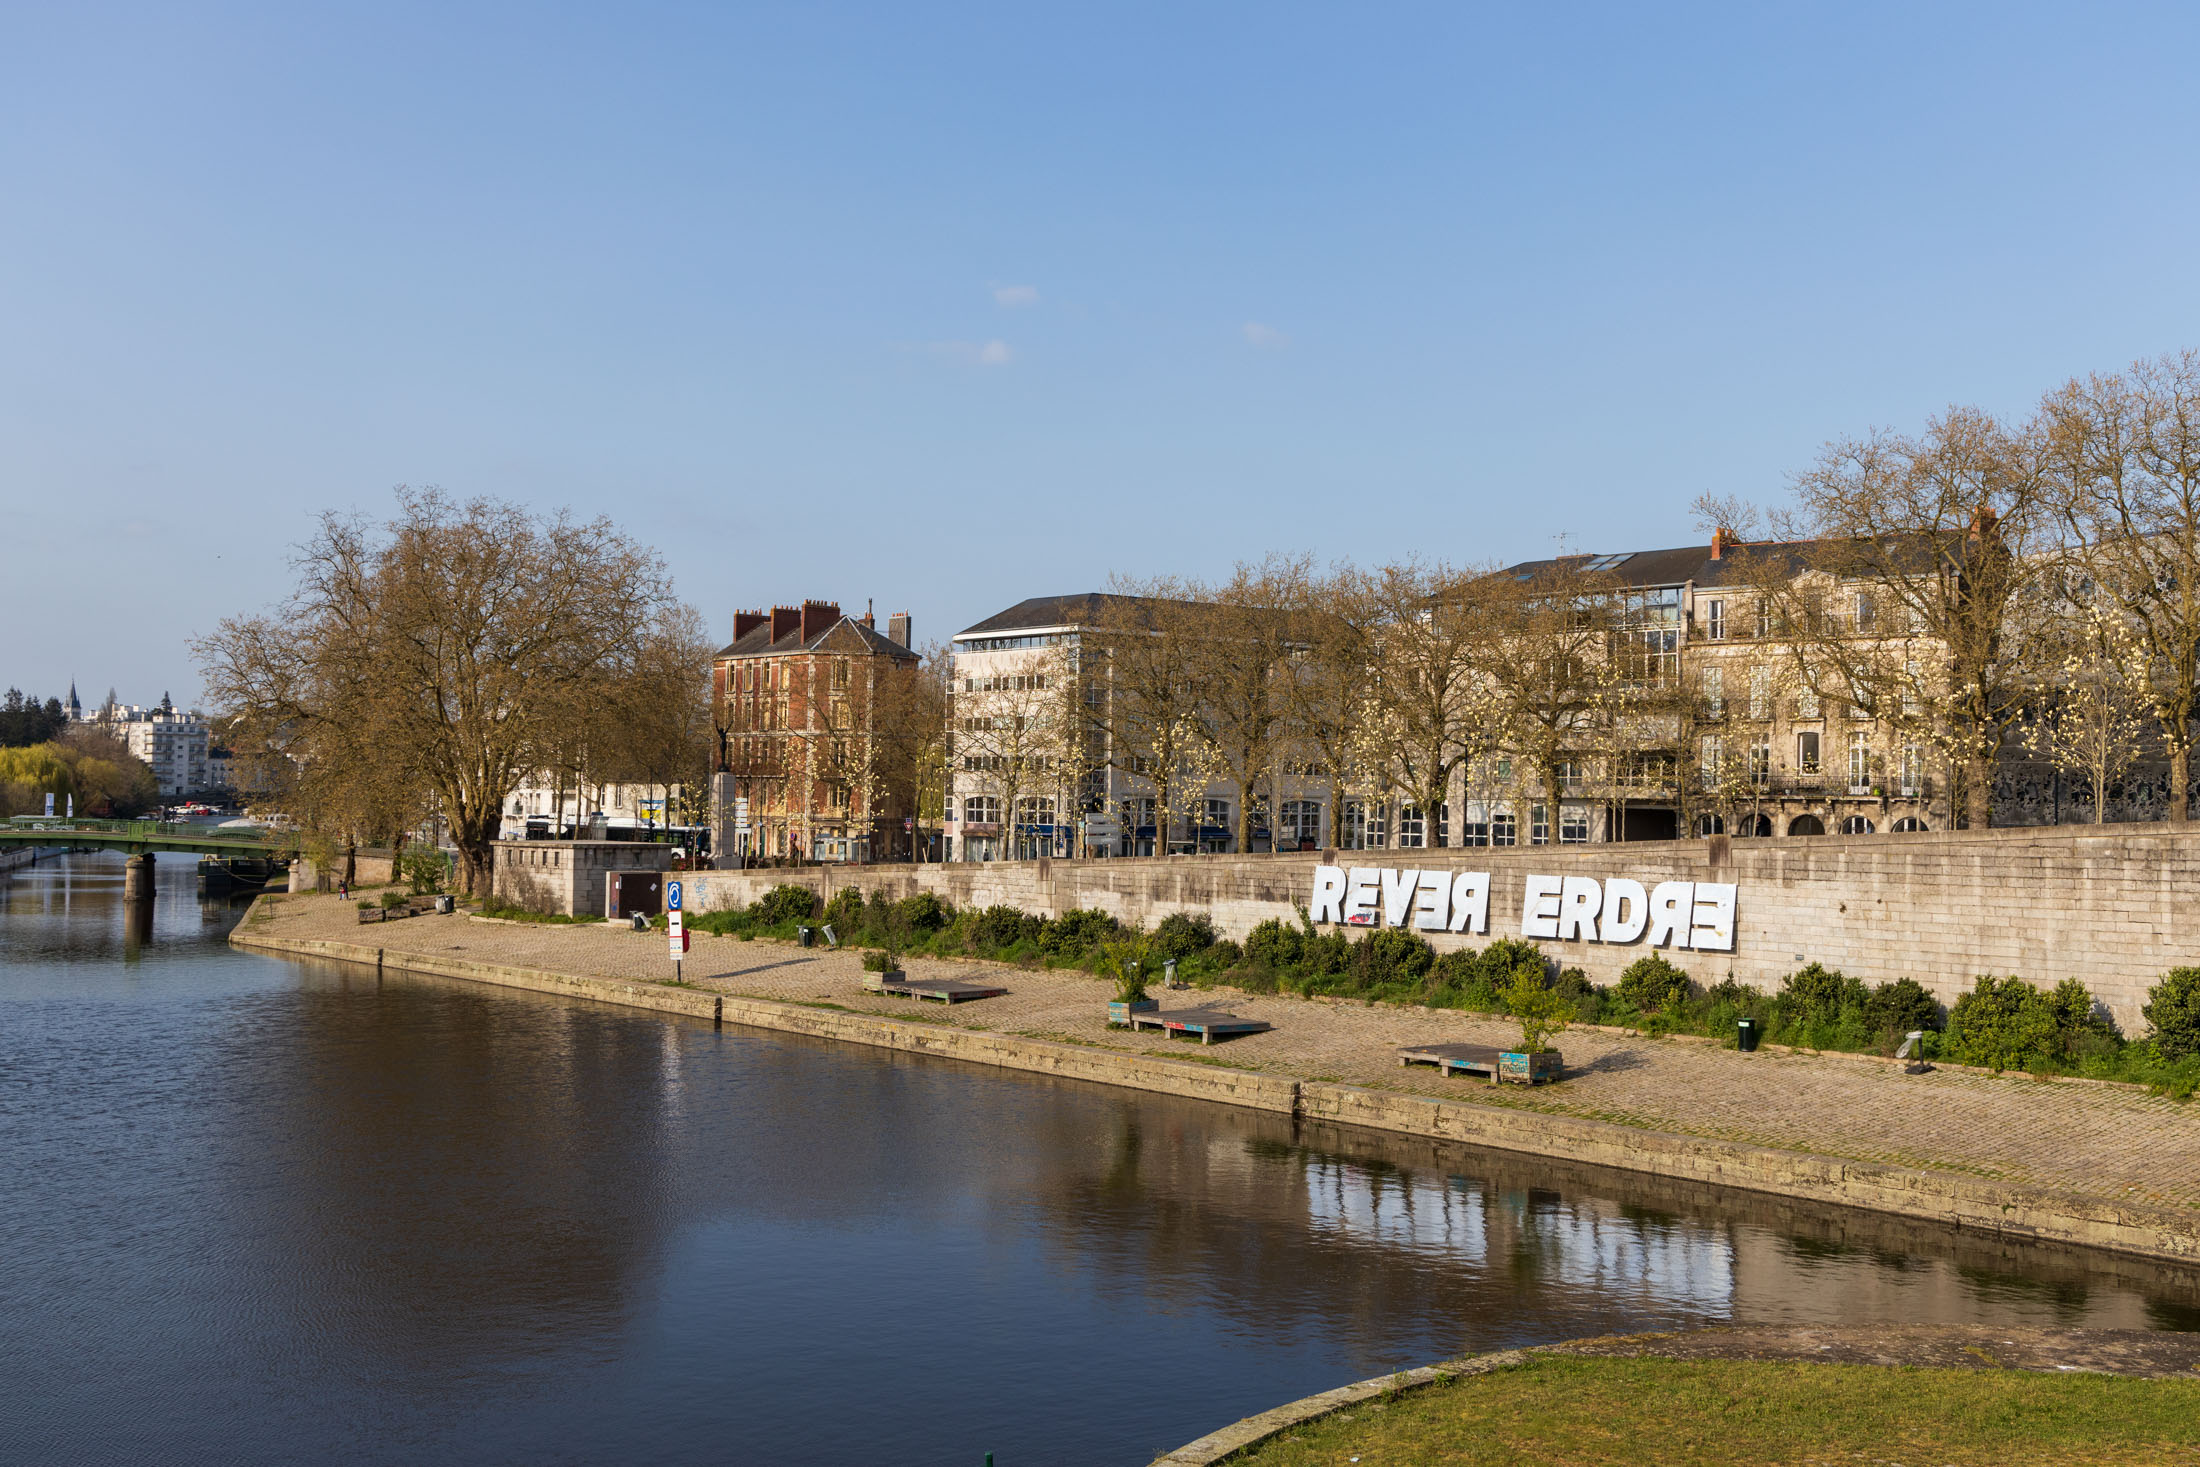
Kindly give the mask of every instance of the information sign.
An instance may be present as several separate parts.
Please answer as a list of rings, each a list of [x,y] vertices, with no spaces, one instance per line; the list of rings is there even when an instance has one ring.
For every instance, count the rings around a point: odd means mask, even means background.
[[[669,880],[665,884],[666,906],[668,912],[677,912],[683,908],[683,882],[676,880]]]

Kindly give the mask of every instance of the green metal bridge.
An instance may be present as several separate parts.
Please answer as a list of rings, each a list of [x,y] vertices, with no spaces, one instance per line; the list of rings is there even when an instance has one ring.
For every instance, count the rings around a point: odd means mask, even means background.
[[[232,857],[288,858],[296,854],[296,838],[290,833],[250,827],[214,827],[146,821],[17,817],[0,824],[0,851],[25,846],[60,846],[81,850],[114,850],[136,855],[169,852]]]

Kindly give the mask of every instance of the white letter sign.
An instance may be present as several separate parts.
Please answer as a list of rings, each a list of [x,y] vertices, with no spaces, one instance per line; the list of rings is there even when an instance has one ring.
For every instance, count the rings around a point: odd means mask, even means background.
[[[1521,935],[1532,938],[1556,938],[1558,933],[1559,902],[1562,885],[1560,878],[1546,875],[1529,875],[1526,880],[1522,909]]]
[[[1344,925],[1374,925],[1373,907],[1376,899],[1379,872],[1371,868],[1351,868],[1344,905]]]
[[[1610,878],[1605,881],[1602,920],[1602,941],[1615,944],[1633,943],[1641,936],[1648,921],[1648,898],[1641,883],[1627,878]]]
[[[1694,884],[1689,882],[1668,881],[1659,884],[1651,894],[1648,940],[1652,947],[1671,946],[1686,949],[1689,945],[1689,931]]]
[[[1338,923],[1343,921],[1342,909],[1347,885],[1345,873],[1341,867],[1318,864],[1315,870],[1313,892],[1309,910],[1310,920],[1315,923]]]
[[[1454,880],[1451,896],[1451,915],[1448,930],[1483,935],[1488,931],[1489,877],[1487,873],[1461,873]]]
[[[1729,883],[1698,883],[1695,887],[1690,942],[1695,950],[1732,952],[1734,944],[1734,926],[1736,886]]]

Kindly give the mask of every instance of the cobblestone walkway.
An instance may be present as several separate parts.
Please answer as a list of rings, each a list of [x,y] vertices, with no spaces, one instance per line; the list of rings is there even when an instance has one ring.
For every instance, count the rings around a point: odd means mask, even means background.
[[[1396,1065],[1398,1046],[1437,1042],[1510,1043],[1519,1031],[1504,1021],[1449,1011],[1243,994],[1227,989],[1161,994],[1164,1009],[1206,1004],[1272,1022],[1274,1030],[1212,1046],[1110,1030],[1104,1019],[1108,985],[1088,975],[926,958],[906,962],[911,977],[986,977],[1011,989],[1005,996],[952,1008],[864,993],[859,955],[696,934],[686,967],[687,981],[741,996],[811,1003],[1275,1073],[1616,1122],[1654,1130],[1914,1168],[1931,1168],[2137,1203],[2200,1207],[2200,1103],[2169,1102],[2130,1087],[2048,1082],[1952,1070],[1914,1077],[1882,1061],[1839,1055],[1742,1054],[1710,1045],[1574,1030],[1562,1038],[1568,1077],[1557,1086],[1500,1088]],[[664,936],[613,927],[517,924],[451,915],[360,927],[350,902],[302,895],[273,904],[274,916],[252,930],[276,937],[332,940],[595,976],[663,982],[672,976]]]

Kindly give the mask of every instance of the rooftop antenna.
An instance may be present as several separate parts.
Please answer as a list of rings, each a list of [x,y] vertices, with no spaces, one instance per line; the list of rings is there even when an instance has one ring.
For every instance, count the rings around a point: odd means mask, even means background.
[[[1570,532],[1561,531],[1552,536],[1557,546],[1557,558],[1562,559],[1569,553],[1567,543],[1570,538]]]

